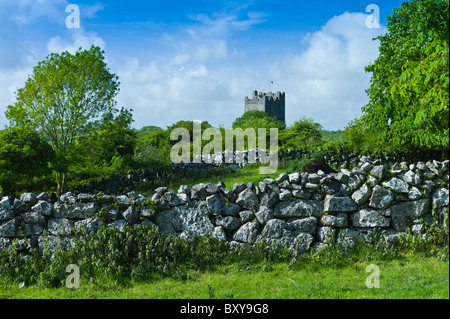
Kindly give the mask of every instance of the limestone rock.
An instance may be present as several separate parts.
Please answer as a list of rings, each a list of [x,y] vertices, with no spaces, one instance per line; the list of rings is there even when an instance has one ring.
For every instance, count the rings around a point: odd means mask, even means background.
[[[43,224],[45,224],[46,220],[44,216],[41,214],[37,212],[26,212],[21,215],[21,217],[25,223],[32,224],[38,223]]]
[[[246,189],[241,192],[240,192],[236,201],[236,205],[237,204],[243,208],[247,209],[254,210],[259,203],[259,200],[257,195],[252,191],[248,189]]]
[[[392,224],[396,231],[401,232],[405,231],[411,225],[414,220],[419,218],[425,214],[429,211],[429,203],[428,199],[423,199],[415,201],[403,202],[397,204],[390,207],[390,209]]]
[[[39,213],[45,216],[51,216],[53,209],[53,205],[50,203],[44,200],[39,200],[35,205],[30,208],[35,212]]]
[[[378,166],[374,166],[369,173],[379,180],[382,180],[386,176],[388,172],[384,166],[385,165],[376,165]]]
[[[335,215],[324,215],[321,220],[323,225],[335,227],[347,227],[348,225],[348,220],[347,213],[338,213]]]
[[[223,217],[219,216],[218,215],[215,219],[215,224],[218,226],[222,226],[224,229],[232,231],[240,227],[242,225],[241,224],[238,218],[230,216]]]
[[[10,220],[3,223],[0,223],[0,237],[16,237],[16,232],[18,224],[18,219],[16,218],[11,220]]]
[[[337,244],[341,245],[345,247],[350,247],[355,246],[358,242],[366,240],[365,239],[365,237],[363,233],[350,229],[341,229],[338,234],[337,237]]]
[[[225,240],[227,239],[226,234],[224,228],[221,226],[216,226],[213,231],[212,236],[218,239]]]
[[[271,189],[267,189],[267,190],[259,195],[260,204],[267,207],[272,208],[279,202],[279,196],[276,192]]]
[[[266,224],[266,222],[272,219],[274,215],[272,209],[265,206],[259,206],[257,211],[255,213],[256,218],[258,222],[262,225]]]
[[[26,202],[28,204],[33,205],[38,202],[38,199],[36,194],[34,193],[25,193],[20,196],[20,200]]]
[[[77,198],[72,192],[68,192],[66,193],[61,195],[60,197],[60,201],[66,204],[75,204],[77,202]]]
[[[247,223],[249,221],[253,220],[255,217],[254,213],[252,211],[247,210],[239,212],[239,216],[243,224]]]
[[[317,231],[317,235],[320,242],[325,243],[331,242],[334,241],[334,236],[333,238],[334,233],[333,228],[326,226],[322,227],[318,227]]]
[[[233,192],[237,195],[246,189],[247,187],[245,183],[239,182],[240,183],[235,183],[233,186]]]
[[[209,212],[214,215],[219,215],[222,211],[225,204],[225,199],[221,193],[216,193],[206,198],[206,202]]]
[[[383,186],[376,185],[373,189],[369,204],[370,207],[378,209],[383,209],[387,208],[389,204],[393,201],[393,193],[389,190],[382,187]]]
[[[74,226],[75,230],[79,231],[83,228],[87,231],[85,232],[90,232],[97,231],[99,227],[100,221],[101,220],[97,217],[91,217],[93,218],[89,218],[81,220],[82,221],[75,222]]]
[[[351,197],[357,205],[360,205],[364,203],[369,199],[371,194],[371,190],[367,183],[365,183],[357,190],[353,193]]]
[[[48,220],[48,222],[47,229],[50,234],[55,235],[60,235],[65,236],[72,235],[73,233],[73,224],[69,219],[65,218],[52,218]]]
[[[322,213],[323,204],[321,201],[313,200],[306,200],[299,199],[278,203],[274,208],[274,217],[277,218],[309,217],[312,216],[316,217],[320,217]]]
[[[382,215],[379,211],[372,209],[363,209],[351,214],[350,219],[352,226],[357,227],[389,227],[390,223],[390,219]]]
[[[213,233],[215,227],[209,219],[209,213],[206,205],[202,206],[199,203],[198,205],[180,206],[173,207],[172,209],[163,211],[156,215],[155,220],[161,231],[165,233],[171,233],[179,236],[191,238],[198,236],[206,236]]]
[[[437,208],[450,205],[449,204],[449,189],[443,188],[438,188],[440,189],[436,189],[432,194],[432,202],[434,206],[435,204]]]
[[[266,224],[261,233],[262,237],[274,239],[283,237],[284,236],[288,236],[292,233],[287,229],[288,225],[288,222],[278,219],[270,219]]]
[[[222,213],[222,215],[227,216],[234,216],[234,217],[238,216],[241,209],[240,206],[234,203],[230,203],[227,205],[223,206]]]
[[[139,213],[136,209],[135,206],[129,206],[122,214],[125,220],[131,225],[133,225],[139,222]]]
[[[408,193],[409,191],[409,184],[404,181],[396,177],[394,177],[387,181],[382,183],[382,185],[390,189],[395,192],[400,193]]]
[[[417,185],[421,184],[421,179],[419,175],[410,170],[408,170],[405,174],[401,175],[401,178],[407,183],[411,185]]]
[[[332,195],[328,195],[325,197],[324,206],[324,212],[351,212],[357,210],[357,206],[355,202],[349,197],[340,197]]]
[[[259,223],[257,222],[248,222],[241,226],[236,232],[233,236],[233,240],[245,243],[253,243],[255,242],[257,238],[257,234],[259,227]]]
[[[313,217],[308,217],[306,218],[290,220],[288,223],[287,227],[289,230],[298,231],[305,233],[313,234],[316,232],[317,228],[317,218]]]

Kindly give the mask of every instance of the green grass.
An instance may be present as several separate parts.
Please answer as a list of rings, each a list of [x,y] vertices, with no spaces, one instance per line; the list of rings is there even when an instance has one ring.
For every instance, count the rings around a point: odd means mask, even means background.
[[[344,136],[344,131],[342,130],[332,131],[324,130],[320,130],[321,137],[322,141],[326,142],[331,141],[338,141],[343,140]]]
[[[260,174],[259,166],[255,165],[249,165],[243,168],[235,170],[223,170],[219,169],[217,173],[213,172],[208,173],[212,176],[194,176],[166,183],[163,185],[176,191],[182,185],[187,185],[190,187],[200,183],[209,183],[216,184],[223,181],[227,188],[232,190],[235,183],[241,182],[245,183],[252,182],[257,186],[259,182],[266,178],[272,178],[274,179],[284,172],[290,172],[287,168],[280,166],[274,174]],[[145,196],[150,197],[154,194],[154,189],[146,190],[140,190],[138,187],[137,192],[138,192]]]
[[[0,281],[0,298],[114,298],[129,299],[133,298],[170,299],[207,299],[211,298],[228,299],[268,299],[307,299],[311,298],[322,299],[348,299],[381,298],[385,299],[438,298],[449,299],[449,263],[434,257],[426,257],[419,253],[407,253],[393,260],[361,261],[341,267],[300,262],[294,265],[284,262],[269,264],[260,263],[253,265],[233,264],[218,267],[214,270],[204,271],[190,271],[187,280],[168,278],[155,279],[151,281],[138,282],[130,281],[125,285],[109,280],[94,282],[84,282],[81,274],[80,289],[76,290],[64,287],[56,288],[42,288],[38,286],[19,288],[17,284],[10,284]],[[371,263],[376,264],[380,270],[380,288],[366,288],[366,278],[370,273],[366,273],[366,266]]]

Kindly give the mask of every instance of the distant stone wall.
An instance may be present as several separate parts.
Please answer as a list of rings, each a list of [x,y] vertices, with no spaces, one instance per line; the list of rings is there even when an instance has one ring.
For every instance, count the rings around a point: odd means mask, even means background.
[[[145,187],[152,187],[157,184],[162,185],[168,182],[203,173],[219,166],[225,166],[234,169],[238,169],[246,166],[249,162],[249,157],[254,156],[259,162],[259,149],[254,150],[248,150],[231,152],[227,151],[216,154],[207,154],[195,157],[190,163],[174,163],[169,167],[157,169],[150,168],[146,170],[132,172],[128,174],[114,175],[79,186],[75,189],[71,189],[75,194],[82,193],[94,193],[101,192],[109,194],[121,195],[126,194],[145,184]],[[400,163],[406,158],[415,158],[415,161],[426,161],[431,155],[423,152],[391,155],[386,154],[382,157],[376,157],[339,152],[339,154],[335,154],[328,152],[324,152],[324,161],[335,169],[346,168],[351,168],[369,162],[373,165],[378,165],[383,164],[389,167],[397,162]],[[313,150],[293,149],[291,150],[282,150],[278,152],[279,166],[294,159],[305,159],[313,157]],[[225,160],[232,155],[233,161],[229,163]],[[447,153],[445,159],[449,159]]]
[[[127,224],[132,225],[158,226],[161,232],[174,234],[184,238],[210,235],[227,241],[234,246],[244,246],[263,241],[296,250],[301,253],[334,241],[344,244],[353,244],[355,239],[370,240],[375,229],[385,230],[384,237],[388,245],[394,244],[407,229],[426,236],[426,225],[432,221],[431,213],[433,208],[441,224],[448,213],[449,199],[449,160],[411,163],[401,162],[390,166],[369,162],[367,158],[350,171],[342,168],[338,173],[326,174],[322,172],[282,174],[274,180],[268,178],[259,183],[236,183],[232,189],[227,189],[224,184],[197,184],[191,188],[183,184],[177,191],[163,187],[157,188],[150,204],[147,198],[132,191],[126,195],[114,196],[102,194],[65,193],[54,204],[46,193],[37,194],[25,193],[19,199],[3,196],[0,202],[0,250],[8,247],[15,238],[20,240],[19,248],[25,253],[30,246],[43,249],[45,241],[50,248],[57,244],[70,246],[80,227],[85,226],[87,231],[94,231],[103,223],[120,231]]]

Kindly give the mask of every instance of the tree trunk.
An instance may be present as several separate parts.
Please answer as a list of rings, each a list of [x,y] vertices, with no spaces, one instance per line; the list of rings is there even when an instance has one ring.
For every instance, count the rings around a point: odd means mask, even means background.
[[[58,198],[66,191],[66,187],[67,175],[65,172],[56,172],[57,186],[57,190]]]

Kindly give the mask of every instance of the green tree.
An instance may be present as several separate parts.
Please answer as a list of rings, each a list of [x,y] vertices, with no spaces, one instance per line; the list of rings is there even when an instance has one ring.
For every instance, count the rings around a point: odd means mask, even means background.
[[[3,192],[8,195],[15,195],[23,191],[32,191],[44,186],[40,183],[45,182],[45,176],[51,173],[51,163],[54,159],[54,153],[49,144],[34,131],[26,128],[11,127],[0,131],[0,185]]]
[[[380,150],[380,145],[377,144],[378,137],[380,133],[371,128],[367,123],[365,115],[355,119],[349,122],[345,129],[343,133],[344,137],[344,142],[348,144],[351,149],[358,152],[363,151],[376,151]],[[385,150],[391,150],[388,145],[386,145],[382,148]]]
[[[266,112],[254,110],[256,111],[250,111],[246,112],[241,116],[235,119],[235,120],[232,124],[232,128],[241,128],[244,130],[247,128],[253,128],[256,130],[259,128],[266,128],[266,131],[270,131],[270,128],[277,128],[282,131],[286,127],[285,122],[276,119],[270,116]]]
[[[424,149],[437,149],[448,148],[449,142],[448,136],[449,112],[449,58],[448,54],[449,42],[449,5],[448,0],[412,0],[393,10],[393,14],[387,17],[389,33],[375,38],[380,40],[379,57],[371,64],[366,67],[366,72],[372,72],[370,88],[366,91],[370,99],[368,104],[363,107],[366,124],[380,133],[377,139],[379,145],[389,145],[399,150]]]
[[[118,77],[110,72],[104,60],[104,52],[98,47],[93,46],[88,50],[79,49],[74,55],[66,51],[60,54],[53,53],[34,67],[32,75],[27,79],[25,86],[16,92],[16,103],[7,107],[6,115],[12,126],[29,127],[37,130],[42,133],[49,142],[58,157],[55,167],[59,195],[65,189],[68,169],[71,159],[76,151],[73,146],[76,139],[90,130],[93,124],[104,113],[112,112],[116,104],[114,98],[119,90]]]
[[[145,126],[138,130],[136,130],[137,136],[139,138],[144,136],[154,131],[159,130],[163,130],[159,127],[155,126]]]
[[[133,168],[134,164],[132,158],[137,141],[136,132],[131,126],[133,121],[131,110],[123,108],[120,111],[116,110],[104,114],[102,119],[95,127],[92,131],[78,138],[76,142],[77,156],[77,160],[73,162],[70,168],[70,172],[79,179],[86,179],[124,172]]]
[[[194,122],[182,120],[171,125],[165,130],[156,130],[151,132],[144,136],[139,138],[137,144],[135,151],[134,158],[140,167],[163,167],[171,164],[170,153],[173,145],[179,141],[169,139],[172,131],[177,128],[183,128],[188,131],[190,138],[190,156],[193,157]],[[206,121],[200,122],[201,133],[208,128],[213,127]],[[201,140],[201,145],[202,147],[209,142]]]
[[[293,123],[294,124],[281,133],[281,141],[283,149],[312,149],[316,147],[321,144],[321,126],[318,122],[317,124],[313,119],[304,117]]]
[[[266,129],[266,149],[270,144],[270,129],[274,128],[278,129],[279,135],[286,127],[285,122],[277,120],[277,119],[270,116],[265,112],[261,111],[253,110],[255,111],[247,111],[241,116],[235,119],[235,120],[232,124],[232,129],[240,128],[244,131],[249,128],[254,129],[257,136],[258,132],[258,128],[262,128]],[[244,144],[244,149],[248,149],[248,139],[245,135]],[[233,147],[235,151],[237,148],[236,142],[233,142],[234,146]],[[225,143],[225,140],[222,142]]]
[[[149,133],[142,137],[138,138],[136,147],[134,151],[134,155],[133,159],[137,163],[139,167],[146,168],[157,168],[164,167],[170,164],[170,149],[171,151],[170,133],[165,130],[156,130]]]

